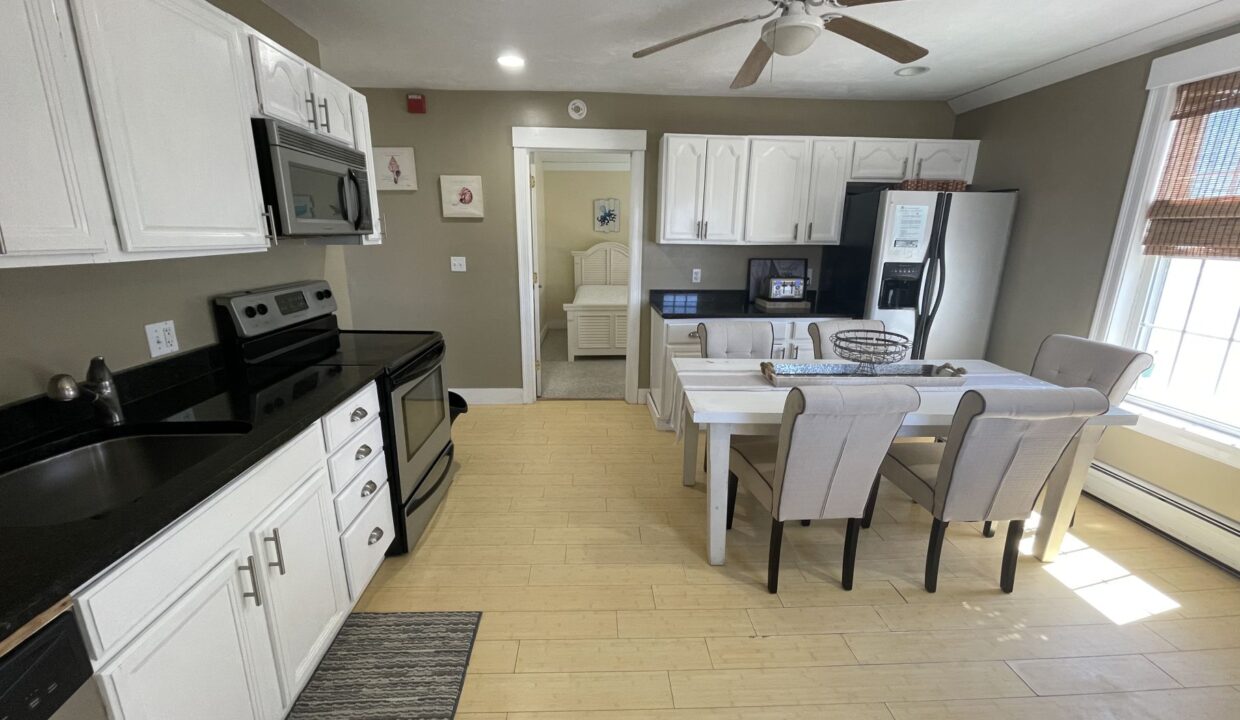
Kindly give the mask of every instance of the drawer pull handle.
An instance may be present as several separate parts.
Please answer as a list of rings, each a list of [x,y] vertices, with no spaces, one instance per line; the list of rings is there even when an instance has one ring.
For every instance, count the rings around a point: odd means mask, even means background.
[[[372,545],[376,543],[383,537],[384,533],[383,529],[377,526],[370,534],[368,538],[368,545]]]
[[[240,567],[239,570],[243,570],[249,573],[253,589],[253,592],[247,592],[243,591],[243,598],[249,597],[254,599],[255,606],[261,607],[262,603],[255,568],[255,559],[253,555],[249,555],[246,564]]]
[[[272,529],[272,536],[264,536],[264,541],[274,543],[277,558],[275,562],[268,562],[268,566],[278,568],[281,576],[286,574],[285,560],[284,559],[281,540],[278,528]]]
[[[358,449],[355,455],[355,460],[361,460],[371,455],[373,451],[371,447],[366,444],[362,444]]]
[[[351,413],[350,418],[351,423],[355,423],[367,417],[368,413],[364,408],[358,407]]]
[[[699,332],[697,330],[693,330],[688,333],[688,337],[693,339],[697,339],[701,336],[699,336]]]
[[[373,481],[367,481],[362,488],[360,496],[364,498],[372,494],[377,490],[377,484]]]

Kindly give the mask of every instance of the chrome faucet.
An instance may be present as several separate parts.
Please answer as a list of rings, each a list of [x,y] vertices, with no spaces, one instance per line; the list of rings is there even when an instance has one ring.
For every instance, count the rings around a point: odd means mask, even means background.
[[[122,423],[124,418],[118,391],[111,372],[102,356],[97,356],[91,359],[85,382],[79,383],[70,375],[60,374],[53,376],[48,383],[46,394],[52,400],[64,402],[75,400],[84,392],[91,397],[98,419],[106,425],[116,425]]]

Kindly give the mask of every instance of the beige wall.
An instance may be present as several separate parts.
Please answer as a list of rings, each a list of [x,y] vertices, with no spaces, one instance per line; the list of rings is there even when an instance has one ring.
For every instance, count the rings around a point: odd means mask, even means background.
[[[572,302],[575,294],[572,251],[587,249],[603,241],[619,242],[627,247],[629,242],[630,172],[588,171],[550,171],[544,173],[544,191],[543,196],[545,219],[542,274],[545,293],[542,308],[543,324],[555,328],[566,328],[567,318],[562,305]],[[619,200],[619,231],[615,233],[594,233],[592,217],[593,199],[614,198]]]
[[[1125,61],[998,103],[959,115],[955,127],[956,137],[982,140],[974,184],[981,189],[1019,188],[1021,194],[988,350],[988,359],[1016,370],[1028,370],[1041,339],[1054,332],[1088,335],[1146,103],[1145,83],[1153,58],[1236,32],[1232,27],[1174,47]],[[1214,510],[1235,517],[1240,496],[1240,470],[1126,429],[1109,430],[1097,458]]]
[[[809,257],[816,266],[820,251],[816,248],[772,248],[660,246],[654,243],[659,142],[664,132],[759,133],[917,137],[951,137],[954,117],[944,102],[884,102],[646,96],[625,94],[431,91],[427,94],[429,110],[424,116],[406,113],[404,89],[367,89],[375,145],[415,147],[420,190],[410,193],[381,192],[380,205],[388,227],[383,247],[345,249],[355,326],[375,328],[433,328],[443,331],[448,343],[447,382],[454,387],[519,387],[521,383],[511,127],[516,126],[581,127],[647,130],[647,148],[643,272],[642,289],[688,287],[692,267],[703,268],[702,288],[744,288],[747,257]],[[437,183],[439,174],[477,174],[483,177],[487,216],[481,220],[447,220],[440,215]],[[648,313],[643,303],[640,385],[648,379]],[[587,100],[590,114],[578,123],[567,118],[566,106],[574,96]],[[449,273],[449,256],[468,256],[468,273]]]
[[[81,376],[91,355],[104,354],[113,370],[149,361],[144,324],[173,319],[182,351],[216,342],[208,301],[212,295],[242,289],[324,276],[324,249],[285,245],[264,253],[179,260],[126,262],[107,265],[0,269],[0,405],[41,392],[50,374],[66,372]],[[315,63],[319,58],[317,41],[257,0],[213,0],[213,3]]]

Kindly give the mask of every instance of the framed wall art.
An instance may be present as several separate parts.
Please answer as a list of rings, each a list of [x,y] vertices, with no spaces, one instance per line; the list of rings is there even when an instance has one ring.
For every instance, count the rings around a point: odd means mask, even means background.
[[[377,191],[413,191],[418,189],[414,151],[413,147],[375,147],[372,151]]]
[[[441,204],[443,217],[448,218],[484,218],[484,202],[481,176],[440,175]]]

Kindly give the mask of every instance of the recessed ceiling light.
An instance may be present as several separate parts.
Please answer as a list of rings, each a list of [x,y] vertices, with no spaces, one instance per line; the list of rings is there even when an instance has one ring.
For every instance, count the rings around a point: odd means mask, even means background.
[[[522,69],[525,65],[525,59],[519,55],[508,53],[498,57],[496,61],[502,68],[513,70]]]
[[[894,73],[896,76],[905,77],[914,77],[929,72],[931,68],[924,66],[908,66],[897,69]]]

